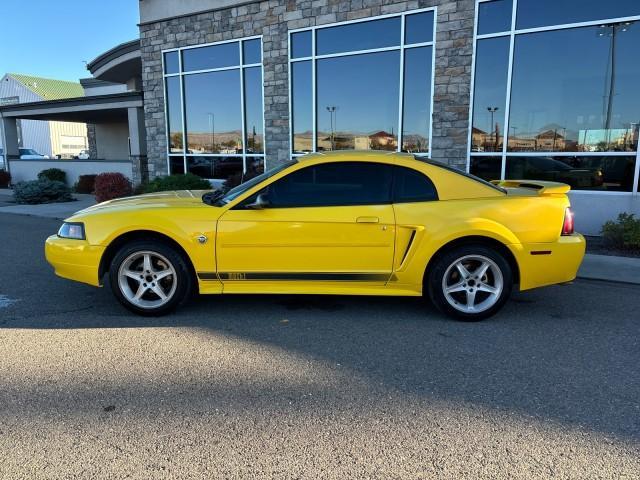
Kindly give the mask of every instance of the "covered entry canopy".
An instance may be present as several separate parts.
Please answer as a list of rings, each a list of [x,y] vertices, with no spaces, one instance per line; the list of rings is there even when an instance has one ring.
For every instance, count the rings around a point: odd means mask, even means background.
[[[126,92],[112,94],[72,98],[10,105],[0,107],[0,116],[4,119],[24,119],[50,121],[59,121],[78,122],[94,124],[98,123],[124,121],[128,120],[128,108],[143,108],[142,92]]]
[[[12,161],[17,165],[23,163],[20,159],[17,121],[23,119],[28,120],[78,122],[95,125],[95,131],[104,132],[104,140],[101,144],[99,136],[96,137],[97,150],[111,151],[111,155],[100,156],[94,160],[98,169],[102,160],[115,160],[127,162],[133,173],[134,180],[138,182],[146,178],[146,132],[144,123],[143,98],[141,91],[126,92],[8,105],[0,107],[0,131],[7,167],[11,170]],[[113,148],[120,145],[115,153]]]

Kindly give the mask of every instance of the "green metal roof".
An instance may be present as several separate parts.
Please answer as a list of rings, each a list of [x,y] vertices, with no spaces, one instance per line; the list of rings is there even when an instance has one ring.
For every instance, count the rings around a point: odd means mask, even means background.
[[[84,97],[84,90],[80,83],[76,82],[57,80],[19,74],[9,73],[8,75],[38,95],[44,100],[55,100],[69,98],[80,97]]]

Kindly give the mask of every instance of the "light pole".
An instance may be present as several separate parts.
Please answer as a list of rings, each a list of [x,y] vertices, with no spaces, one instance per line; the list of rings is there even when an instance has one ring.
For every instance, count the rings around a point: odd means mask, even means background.
[[[338,107],[336,106],[327,106],[326,108],[327,110],[330,114],[331,144],[331,150],[335,150],[334,122],[336,125],[337,123],[337,111]],[[335,117],[335,123],[334,120],[334,115]]]
[[[611,129],[611,117],[613,105],[613,98],[615,94],[616,68],[616,39],[618,31],[626,32],[629,26],[633,22],[619,22],[621,23],[616,23],[601,25],[600,28],[607,31],[601,31],[597,34],[600,38],[606,36],[611,38],[609,53],[610,74],[609,79],[608,94],[605,119],[605,124],[607,147],[607,149],[611,139],[610,127]]]
[[[210,112],[208,114],[209,126],[211,134],[211,151],[214,152],[215,148],[215,143],[214,122],[214,114]]]
[[[498,111],[500,109],[497,107],[487,107],[488,112],[489,111],[491,119],[491,129],[490,127],[491,136],[493,137],[495,131],[494,128],[494,113]],[[497,143],[497,138],[494,138],[495,142],[493,143]]]

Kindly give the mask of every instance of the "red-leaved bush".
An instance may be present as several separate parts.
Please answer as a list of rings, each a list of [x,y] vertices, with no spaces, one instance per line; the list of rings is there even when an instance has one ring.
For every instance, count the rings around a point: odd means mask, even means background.
[[[0,169],[0,188],[6,188],[10,185],[11,177],[10,173],[4,170]]]
[[[113,199],[131,195],[133,191],[130,180],[122,174],[118,172],[109,172],[96,175],[94,186],[94,191],[97,202],[102,202]]]

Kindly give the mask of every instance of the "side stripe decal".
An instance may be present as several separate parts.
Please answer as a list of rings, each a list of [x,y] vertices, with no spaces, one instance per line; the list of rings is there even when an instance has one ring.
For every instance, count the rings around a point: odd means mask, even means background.
[[[254,280],[284,280],[331,281],[374,281],[385,282],[390,280],[391,274],[347,273],[292,273],[284,272],[280,273],[276,272],[272,273],[262,272],[222,272],[218,274],[214,272],[199,272],[198,277],[202,280],[216,280],[218,279],[231,281]]]

